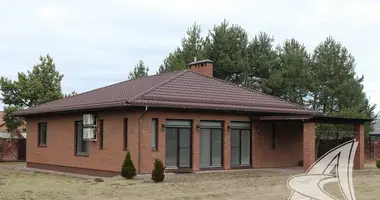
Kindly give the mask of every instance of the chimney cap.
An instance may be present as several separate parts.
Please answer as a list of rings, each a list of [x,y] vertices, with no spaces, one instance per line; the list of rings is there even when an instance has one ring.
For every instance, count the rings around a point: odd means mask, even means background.
[[[205,60],[195,61],[187,64],[187,66],[188,66],[204,63],[212,63],[214,62],[208,59]]]

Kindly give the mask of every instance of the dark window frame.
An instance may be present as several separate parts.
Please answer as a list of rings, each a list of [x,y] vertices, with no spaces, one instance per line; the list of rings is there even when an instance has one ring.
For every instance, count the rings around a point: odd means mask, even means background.
[[[104,146],[104,121],[103,119],[99,119],[99,149],[102,150],[103,150]]]
[[[47,147],[47,126],[47,122],[39,122],[38,125],[38,138],[37,143],[38,147]],[[41,143],[41,126],[44,125],[46,126],[45,129],[45,143]]]
[[[202,170],[215,169],[221,168],[224,168],[224,143],[225,139],[227,132],[226,134],[227,129],[225,129],[225,126],[226,122],[221,120],[200,120],[199,122],[199,126],[201,122],[201,121],[208,122],[221,122],[221,127],[203,127],[205,129],[210,129],[210,167],[203,168],[199,168]],[[212,164],[212,134],[213,130],[221,130],[221,167],[213,167]],[[201,129],[202,129],[201,125],[200,127],[199,134],[201,134]],[[198,150],[200,151],[200,149]],[[200,153],[202,152],[198,152]]]
[[[251,121],[232,121],[229,123],[237,122],[246,123],[250,123],[250,127],[248,128],[237,128],[231,127],[230,136],[230,148],[232,148],[231,141],[231,136],[232,130],[239,130],[239,165],[232,165],[231,163],[231,168],[247,167],[245,166],[247,165],[242,165],[241,162],[241,139],[242,131],[245,130],[249,130],[250,132],[250,139],[249,137],[250,143],[250,155],[249,162],[250,160],[249,166],[253,167],[252,166],[252,157],[253,147],[252,143],[253,135],[252,131],[253,129],[253,125]],[[231,157],[230,160],[231,162]]]
[[[77,129],[78,123],[82,123],[82,137],[83,135],[83,121],[81,120],[78,121],[74,121],[74,145],[75,143],[74,154],[76,156],[80,156],[87,157],[89,156],[89,152],[90,142],[88,141],[86,142],[87,148],[86,147],[87,151],[88,152],[78,152],[78,144],[77,146],[78,138],[78,134]]]
[[[156,129],[155,128],[156,132],[154,138],[155,136],[155,147],[152,146],[152,151],[158,151],[158,140],[159,136],[158,138],[159,132],[159,119],[157,118],[152,118],[152,129],[154,125]],[[150,137],[153,137],[153,132],[152,130],[152,136]],[[155,124],[153,124],[153,121],[155,121]]]
[[[123,150],[126,151],[128,150],[128,118],[123,118]]]
[[[177,165],[176,163],[177,170],[192,169],[193,167],[193,146],[193,134],[194,126],[193,128],[194,123],[193,119],[181,119],[169,118],[165,120],[168,121],[172,121],[170,120],[177,121],[189,121],[190,123],[190,127],[187,128],[183,127],[178,127],[172,126],[166,127],[165,125],[165,135],[166,133],[166,128],[173,128],[177,129],[177,133],[176,131],[177,137]],[[179,135],[180,129],[190,129],[190,167],[179,167],[179,154],[180,156],[179,149],[179,141],[180,143]]]

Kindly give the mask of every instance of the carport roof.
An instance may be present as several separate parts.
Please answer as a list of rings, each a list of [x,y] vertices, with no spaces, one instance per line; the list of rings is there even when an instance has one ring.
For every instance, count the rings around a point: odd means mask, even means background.
[[[232,111],[270,113],[299,114],[315,115],[317,112],[296,104],[250,89],[211,77],[205,76],[189,70],[185,70],[175,72],[143,77],[136,79],[122,82],[76,95],[42,104],[38,106],[15,112],[14,115],[21,116],[46,113],[52,113],[81,110],[102,109],[120,107],[135,107],[144,106],[168,108],[194,109],[209,110]]]

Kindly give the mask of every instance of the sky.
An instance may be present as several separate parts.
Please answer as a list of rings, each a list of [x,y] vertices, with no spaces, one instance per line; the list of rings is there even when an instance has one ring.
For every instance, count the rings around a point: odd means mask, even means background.
[[[201,25],[205,36],[214,25],[221,23],[225,19],[231,23],[241,25],[252,37],[262,30],[274,36],[276,43],[281,44],[287,39],[295,38],[304,44],[310,52],[327,37],[331,36],[343,44],[356,59],[356,71],[358,75],[364,75],[364,89],[370,99],[371,103],[380,104],[380,11],[380,1],[353,0],[324,0],[314,1],[292,0],[262,0],[258,1],[250,0],[194,0],[190,1],[172,0],[106,0],[47,0],[0,0],[0,75],[15,79],[18,72],[30,70],[38,61],[39,56],[49,54],[54,58],[58,72],[64,74],[62,88],[64,93],[75,91],[79,93],[125,80],[138,61],[143,60],[150,68],[149,74],[155,74],[165,57],[178,46],[187,29],[195,22]],[[0,101],[0,110],[3,106]]]

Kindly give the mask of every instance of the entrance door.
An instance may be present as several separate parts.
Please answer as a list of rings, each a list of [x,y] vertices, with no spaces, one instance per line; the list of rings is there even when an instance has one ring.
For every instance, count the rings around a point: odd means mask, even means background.
[[[200,123],[200,168],[222,167],[222,155],[223,147],[222,126],[222,122],[202,121]]]
[[[167,120],[166,129],[166,158],[165,160],[166,168],[170,169],[183,168],[191,168],[191,121]]]

